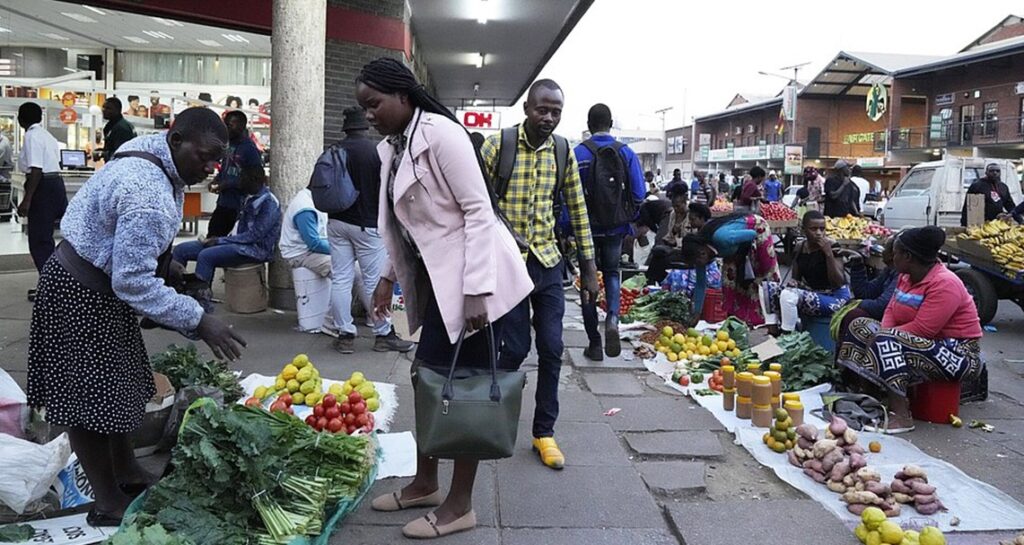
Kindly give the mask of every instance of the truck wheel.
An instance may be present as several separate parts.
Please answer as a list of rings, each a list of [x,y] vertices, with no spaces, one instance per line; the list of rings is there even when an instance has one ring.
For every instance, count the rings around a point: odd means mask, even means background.
[[[988,324],[994,317],[996,313],[998,305],[998,297],[994,287],[991,282],[984,273],[973,269],[962,269],[956,272],[956,274],[964,284],[967,290],[974,299],[981,325]]]

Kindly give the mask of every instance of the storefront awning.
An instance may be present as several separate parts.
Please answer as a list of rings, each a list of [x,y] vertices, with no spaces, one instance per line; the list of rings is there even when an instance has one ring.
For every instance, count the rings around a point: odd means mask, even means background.
[[[940,59],[941,57],[931,56],[873,53],[861,53],[841,52],[801,91],[800,96],[866,96],[872,85],[879,83],[886,85],[891,83],[892,75],[901,70]]]

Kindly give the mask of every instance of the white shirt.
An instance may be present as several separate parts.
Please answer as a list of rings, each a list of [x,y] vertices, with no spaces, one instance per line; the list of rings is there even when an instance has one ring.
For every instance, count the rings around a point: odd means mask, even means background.
[[[60,172],[59,155],[59,142],[42,126],[40,122],[29,127],[25,134],[24,140],[18,158],[18,167],[21,172],[28,174],[32,168],[39,168],[44,174]]]
[[[9,176],[11,167],[13,167],[13,150],[10,141],[2,134],[0,134],[0,180],[6,180]]]
[[[328,215],[315,209],[311,192],[308,188],[301,190],[293,197],[284,215],[279,243],[279,248],[283,259],[292,259],[302,256],[310,251],[294,223],[294,217],[303,211],[310,210],[316,211],[318,220],[317,225],[319,235],[321,239],[327,239],[327,229]]]
[[[863,209],[867,193],[869,192],[870,184],[866,179],[856,176],[852,176],[851,180],[858,188],[860,192],[859,201],[859,206],[862,211]]]

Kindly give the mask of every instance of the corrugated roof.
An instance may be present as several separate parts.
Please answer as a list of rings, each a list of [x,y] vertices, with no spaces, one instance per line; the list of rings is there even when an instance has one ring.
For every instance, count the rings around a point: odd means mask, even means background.
[[[727,108],[718,112],[694,118],[694,122],[708,121],[737,114],[746,111],[752,111],[776,105],[781,105],[783,98],[781,96],[767,98],[757,101],[753,101]]]
[[[1024,52],[1024,35],[979,46],[967,51],[902,69],[896,71],[895,75],[901,77],[913,76],[937,71],[952,67],[974,63]]]
[[[904,69],[939,60],[943,58],[942,56],[930,55],[915,55],[884,53],[863,52],[841,52],[840,55],[846,55],[862,62],[890,75]]]

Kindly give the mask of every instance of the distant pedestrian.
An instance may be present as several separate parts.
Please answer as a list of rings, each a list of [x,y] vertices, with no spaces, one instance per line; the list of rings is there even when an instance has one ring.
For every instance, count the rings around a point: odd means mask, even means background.
[[[689,185],[686,181],[682,179],[681,169],[674,169],[672,178],[664,188],[664,192],[667,194],[677,194],[680,192],[688,194],[689,192]]]
[[[10,172],[13,167],[13,148],[9,138],[6,134],[0,132],[0,183],[7,183],[10,179]]]
[[[105,100],[102,110],[103,117],[107,122],[103,129],[104,145],[104,159],[108,162],[122,145],[137,136],[134,127],[124,117],[122,113],[122,103],[118,98],[112,97]]]
[[[825,179],[815,167],[808,166],[804,168],[804,186],[807,191],[807,195],[806,199],[808,203],[815,203],[819,208],[822,206],[824,198],[824,187]]]
[[[18,159],[18,167],[25,175],[24,191],[17,209],[18,215],[28,219],[28,238],[29,250],[37,270],[41,273],[55,247],[53,231],[55,222],[63,216],[68,203],[64,181],[60,174],[59,143],[42,125],[42,109],[36,102],[25,102],[18,109],[18,123],[25,131]],[[27,294],[30,301],[34,299],[36,289],[30,289]]]
[[[690,190],[690,201],[700,203],[708,206],[712,206],[717,197],[717,192],[711,183],[708,182],[704,173],[700,172],[695,175],[695,179]]]
[[[736,204],[750,212],[763,198],[762,186],[766,174],[763,168],[759,166],[755,166],[750,169],[748,179],[746,179],[741,187],[739,199]]]
[[[662,174],[661,168],[656,168],[654,175],[654,182],[658,185],[659,189],[664,184],[665,180]]]
[[[590,344],[583,355],[593,361],[603,361],[605,353],[610,357],[618,357],[622,350],[618,331],[620,294],[620,266],[624,237],[634,235],[631,224],[636,218],[646,193],[640,162],[634,151],[627,145],[617,140],[611,135],[612,115],[608,106],[599,103],[592,106],[588,113],[588,128],[593,136],[575,147],[575,153],[590,220],[597,266],[603,276],[606,302],[605,341],[603,351],[598,326],[597,302],[592,300],[582,306],[584,323]]]
[[[723,195],[727,197],[730,195],[731,187],[727,180],[724,172],[720,172],[717,176],[717,190],[718,194]]]
[[[783,184],[779,179],[775,170],[771,170],[768,175],[768,177],[763,184],[765,201],[770,202],[777,202],[782,200]]]
[[[850,167],[845,160],[840,159],[834,165],[831,176],[826,180],[824,188],[825,192],[825,197],[824,215],[828,217],[844,217],[848,215],[860,216],[859,203],[859,189],[850,176]]]
[[[863,176],[863,168],[858,163],[851,168],[851,180],[857,187],[859,191],[859,197],[858,208],[862,211],[865,204],[866,197],[870,191],[870,184]]]
[[[240,186],[240,177],[243,170],[263,167],[261,154],[249,136],[247,128],[247,117],[242,111],[232,110],[225,115],[224,121],[227,126],[229,137],[228,149],[221,162],[218,174],[208,188],[211,192],[219,195],[215,208],[210,218],[207,233],[207,237],[220,237],[227,236],[235,226],[245,195]]]

